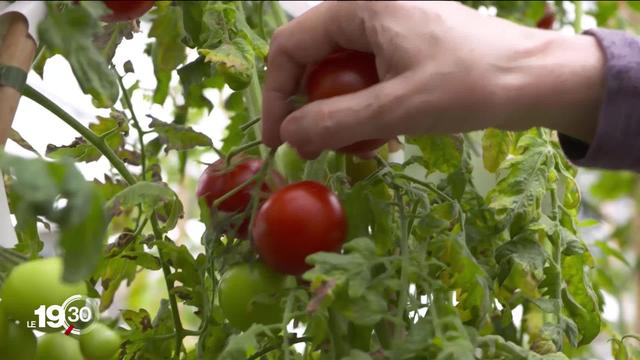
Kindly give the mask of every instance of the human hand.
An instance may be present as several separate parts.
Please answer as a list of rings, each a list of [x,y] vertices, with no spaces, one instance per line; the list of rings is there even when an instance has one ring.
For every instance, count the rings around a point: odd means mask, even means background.
[[[335,149],[366,139],[389,138],[400,134],[451,133],[494,127],[511,130],[520,130],[535,126],[546,126],[587,141],[594,135],[603,88],[604,59],[595,39],[582,35],[567,35],[526,27],[498,18],[486,16],[456,2],[326,2],[314,8],[276,31],[272,40],[268,61],[267,78],[263,92],[263,142],[272,147],[288,141],[304,158],[313,158],[326,149]],[[298,92],[306,70],[338,48],[344,48],[374,53],[380,82],[362,91],[312,102],[294,111],[289,99]]]

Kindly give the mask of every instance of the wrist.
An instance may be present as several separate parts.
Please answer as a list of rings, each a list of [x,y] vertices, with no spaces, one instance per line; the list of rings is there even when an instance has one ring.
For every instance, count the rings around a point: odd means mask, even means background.
[[[567,35],[546,31],[532,29],[527,38],[533,40],[514,52],[510,65],[506,67],[499,86],[502,90],[506,112],[501,125],[505,128],[522,129],[537,126],[550,128],[589,143],[593,139],[597,126],[600,106],[603,97],[605,84],[605,57],[595,38],[587,35]]]

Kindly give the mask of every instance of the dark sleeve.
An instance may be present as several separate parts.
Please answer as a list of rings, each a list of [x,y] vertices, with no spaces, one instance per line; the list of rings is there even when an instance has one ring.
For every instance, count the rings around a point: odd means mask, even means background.
[[[640,38],[624,32],[604,29],[595,29],[584,32],[595,37],[603,51],[606,59],[606,84],[605,95],[600,110],[596,134],[591,145],[563,134],[559,135],[561,145],[565,153],[570,160],[579,166],[634,170],[640,172]]]

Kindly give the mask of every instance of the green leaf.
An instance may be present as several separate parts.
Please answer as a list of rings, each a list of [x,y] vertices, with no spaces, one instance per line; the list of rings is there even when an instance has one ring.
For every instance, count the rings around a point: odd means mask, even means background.
[[[205,107],[211,112],[213,105],[210,100],[203,95],[203,90],[210,85],[211,81],[207,81],[205,80],[212,76],[212,68],[211,64],[206,64],[203,57],[198,57],[197,59],[181,67],[177,70],[183,90],[185,101],[185,106],[190,107]]]
[[[60,11],[57,2],[48,2],[48,14],[39,25],[38,29],[40,41],[52,52],[63,55],[69,62],[73,72],[83,92],[92,96],[97,107],[110,107],[116,103],[119,93],[119,87],[114,74],[109,68],[105,59],[94,44],[93,35],[101,29],[97,16],[107,10],[101,2],[82,2],[81,6],[67,6],[64,11]]]
[[[429,171],[439,171],[444,173],[448,173],[457,169],[460,165],[462,158],[462,138],[458,136],[440,135],[426,135],[418,137],[407,137],[407,143],[415,145],[419,147],[422,153],[422,158],[418,161]]]
[[[226,346],[218,359],[223,360],[245,360],[249,356],[259,349],[258,340],[257,338],[259,334],[266,331],[265,325],[253,324],[249,329],[239,334],[231,336],[228,341]]]
[[[589,344],[600,332],[601,321],[597,297],[591,285],[588,274],[585,270],[586,266],[583,255],[576,255],[564,257],[562,263],[562,275],[566,283],[566,288],[562,291],[563,302],[570,317],[576,324],[581,337],[579,345]]]
[[[180,40],[183,36],[184,32],[183,28],[181,7],[158,3],[157,6],[158,12],[157,16],[154,20],[148,36],[156,39],[151,45],[150,54],[153,60],[154,70],[158,83],[153,96],[153,102],[159,104],[163,104],[168,94],[169,84],[171,77],[171,72],[186,60],[186,49]]]
[[[212,144],[211,139],[203,133],[198,132],[187,126],[163,122],[154,118],[148,126],[159,135],[159,141],[165,145],[165,154],[172,150],[182,151],[192,149],[198,146],[210,147]]]
[[[180,214],[182,211],[182,205],[176,194],[170,188],[164,184],[147,182],[140,182],[128,187],[113,197],[107,204],[108,214],[113,216],[121,212],[125,209],[130,209],[136,206],[141,205],[144,212],[148,215],[153,211],[168,205],[173,208],[180,209]]]
[[[485,168],[490,172],[496,172],[502,163],[507,157],[513,145],[513,134],[510,132],[490,128],[490,129],[485,130],[482,139],[482,157]]]
[[[248,86],[251,80],[252,75],[255,68],[254,53],[250,45],[243,39],[238,37],[229,42],[224,44],[214,49],[200,49],[199,54],[205,57],[205,61],[214,63],[218,71],[222,73],[227,84],[234,90],[241,90]]]
[[[110,117],[105,117],[97,116],[98,122],[90,124],[89,127],[96,135],[103,136],[106,143],[112,150],[117,151],[124,143],[124,136],[128,134],[129,128],[126,118],[122,113],[116,112],[112,112]],[[70,145],[56,146],[51,144],[47,145],[46,155],[53,159],[61,159],[67,157],[73,158],[76,162],[95,162],[103,156],[101,152],[94,146],[86,141],[83,137],[77,137]]]
[[[11,128],[10,127],[8,138],[24,149],[31,152],[37,156],[38,157],[40,157],[40,154],[33,148],[31,144],[22,137],[15,129]]]
[[[518,147],[521,153],[504,162],[499,170],[502,176],[495,187],[486,195],[491,208],[495,209],[497,218],[505,223],[517,222],[520,226],[539,219],[541,212],[541,202],[547,191],[548,175],[553,165],[553,149],[542,140],[531,135],[525,135],[519,141]]]

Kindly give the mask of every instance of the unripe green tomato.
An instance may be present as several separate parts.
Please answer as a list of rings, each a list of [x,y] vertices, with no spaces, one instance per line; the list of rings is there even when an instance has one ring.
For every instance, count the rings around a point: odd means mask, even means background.
[[[66,299],[74,295],[86,295],[86,287],[83,282],[73,283],[66,283],[62,281],[63,265],[61,258],[56,257],[52,258],[39,259],[26,262],[14,267],[5,281],[0,294],[6,316],[10,319],[20,321],[23,326],[32,322],[38,323],[37,317],[33,312],[42,305],[48,307],[54,305],[62,305]],[[36,329],[46,332],[60,331],[60,327],[55,329],[47,327]]]
[[[83,360],[83,358],[78,341],[74,337],[67,336],[62,333],[52,333],[41,336],[38,340],[37,350],[35,360]]]
[[[346,173],[349,179],[350,183],[354,184],[358,182],[363,180],[373,173],[377,168],[377,163],[375,159],[362,159],[352,155],[346,155],[345,158],[346,169]]]
[[[89,360],[106,360],[114,358],[117,353],[122,341],[121,337],[116,331],[101,323],[96,323],[89,332],[80,335],[79,340],[81,350],[83,355]]]
[[[2,305],[2,302],[0,302],[0,345],[2,342],[2,338],[3,340],[6,335],[8,326],[8,322]]]
[[[231,325],[241,330],[247,330],[253,323],[268,324],[281,322],[283,311],[280,294],[284,286],[285,277],[269,269],[261,263],[237,265],[226,271],[220,281],[218,291],[219,303],[225,316]]]
[[[275,162],[277,170],[281,173],[284,174],[287,179],[291,181],[297,181],[303,178],[305,167],[305,160],[300,157],[295,149],[286,143],[284,143],[277,149],[275,156]]]
[[[0,337],[0,355],[3,359],[18,360],[33,360],[36,353],[36,347],[37,341],[35,336],[31,330],[21,325],[11,322],[7,324],[5,333],[3,337]]]

